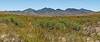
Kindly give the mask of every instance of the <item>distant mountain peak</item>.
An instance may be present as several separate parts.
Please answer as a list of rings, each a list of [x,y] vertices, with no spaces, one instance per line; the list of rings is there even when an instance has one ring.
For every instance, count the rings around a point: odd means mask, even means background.
[[[80,11],[87,12],[94,12],[91,10],[89,10],[82,8],[81,7]]]
[[[63,11],[65,10],[60,9],[56,9],[56,11]]]
[[[29,8],[22,11],[25,12],[35,12],[37,11],[31,8]]]
[[[39,12],[44,13],[49,12],[54,12],[55,10],[55,9],[44,7],[46,8],[43,8],[36,11]]]

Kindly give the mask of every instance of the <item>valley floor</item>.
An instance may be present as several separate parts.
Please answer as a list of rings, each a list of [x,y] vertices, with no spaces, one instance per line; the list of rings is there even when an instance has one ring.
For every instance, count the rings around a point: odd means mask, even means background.
[[[34,16],[30,16],[18,15],[4,14],[0,14],[0,42],[100,42],[100,15],[95,15],[79,16],[61,16],[47,17],[43,16],[45,17]]]

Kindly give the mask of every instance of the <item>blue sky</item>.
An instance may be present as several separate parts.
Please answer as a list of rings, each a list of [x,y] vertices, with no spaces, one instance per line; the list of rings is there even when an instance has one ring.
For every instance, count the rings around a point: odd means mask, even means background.
[[[38,9],[44,8],[45,7],[57,9],[58,8],[62,9],[71,8],[77,8],[78,9],[83,8],[96,11],[100,11],[100,0],[0,0],[0,10],[23,10],[27,8],[32,8],[37,10]]]

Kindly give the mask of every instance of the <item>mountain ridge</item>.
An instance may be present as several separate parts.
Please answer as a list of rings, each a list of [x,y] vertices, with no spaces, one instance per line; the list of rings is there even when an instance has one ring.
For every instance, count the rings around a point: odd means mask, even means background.
[[[34,13],[42,15],[47,15],[56,16],[60,15],[59,16],[67,15],[71,15],[84,14],[91,13],[95,11],[84,9],[85,8],[78,9],[72,8],[68,8],[64,10],[60,9],[56,9],[48,8],[44,8],[37,10],[35,10],[31,8],[32,9],[28,8],[29,9],[31,10],[27,10],[26,8],[26,11],[32,11],[29,13]],[[25,11],[24,10],[24,12],[25,12]]]
[[[29,14],[34,15],[44,15],[55,16],[59,16],[70,15],[74,15],[83,14],[94,13],[96,11],[88,10],[83,8],[79,9],[72,8],[68,8],[64,10],[60,9],[47,8],[44,8],[37,10],[31,8],[27,8],[27,9],[20,11],[7,11],[5,12],[12,13],[17,14],[15,13],[24,14],[22,15],[26,14],[31,15]]]
[[[85,11],[94,12],[92,10],[88,10],[83,8],[79,9],[73,8],[68,8],[64,10],[57,8],[59,9],[48,8],[44,8],[36,10],[31,8],[28,8],[22,11],[28,10],[27,11],[31,10],[32,11],[52,11],[50,12],[59,10],[62,11],[66,11],[70,10],[77,11]]]

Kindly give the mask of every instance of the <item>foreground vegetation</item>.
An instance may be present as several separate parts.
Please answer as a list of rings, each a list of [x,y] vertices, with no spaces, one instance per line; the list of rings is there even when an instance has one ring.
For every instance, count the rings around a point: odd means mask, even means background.
[[[100,15],[95,15],[79,16],[62,16],[64,17],[60,16],[49,17],[43,16],[44,17],[40,16],[30,16],[18,15],[4,14],[0,14],[0,42],[100,42],[100,28],[99,30],[100,26]]]

